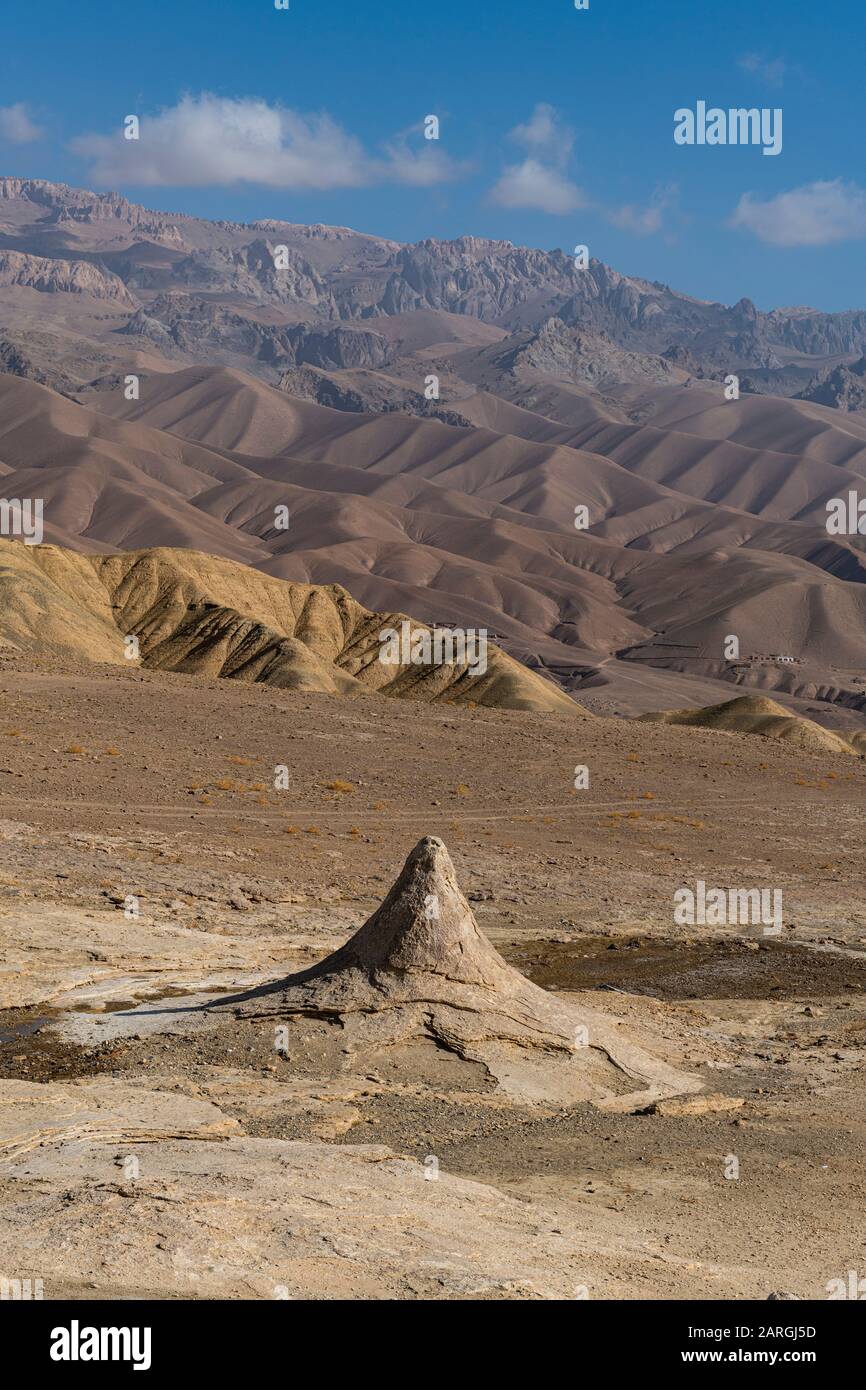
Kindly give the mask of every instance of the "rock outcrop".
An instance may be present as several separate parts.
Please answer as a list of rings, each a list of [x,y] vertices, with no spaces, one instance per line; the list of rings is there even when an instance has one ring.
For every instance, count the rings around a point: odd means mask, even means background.
[[[848,365],[841,364],[831,368],[827,368],[818,373],[804,390],[797,394],[796,399],[832,407],[845,412],[866,411],[866,356]]]
[[[88,261],[77,260],[65,261],[5,250],[0,253],[0,288],[22,287],[48,293],[86,294],[96,299],[115,301],[121,308],[136,309],[137,302],[120,277]]]
[[[391,1045],[426,1037],[467,1060],[483,1063],[503,1089],[527,1101],[594,1101],[608,1108],[636,1108],[662,1096],[696,1091],[701,1083],[665,1064],[620,1033],[618,1025],[594,1009],[578,1008],[530,982],[502,958],[481,931],[459,886],[452,861],[442,840],[427,836],[416,845],[382,905],[344,946],[309,970],[220,1003],[242,1017],[321,1017],[339,1022],[355,1046]]]

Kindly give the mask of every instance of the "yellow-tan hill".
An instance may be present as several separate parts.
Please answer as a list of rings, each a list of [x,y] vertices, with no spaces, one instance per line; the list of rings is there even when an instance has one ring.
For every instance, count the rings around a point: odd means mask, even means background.
[[[86,555],[50,545],[32,546],[4,540],[0,544],[0,648],[58,658],[125,663],[127,636],[137,638],[141,664],[147,668],[262,682],[284,688],[349,695],[373,692],[404,698],[592,717],[568,696],[490,644],[485,673],[474,673],[463,664],[386,664],[380,660],[380,632],[411,621],[412,633],[431,630],[401,614],[374,613],[359,605],[342,586],[293,583],[271,577],[239,563],[193,551],[163,548],[106,555]]]
[[[866,754],[866,742],[861,735],[848,736],[828,729],[806,718],[792,715],[782,706],[769,698],[745,696],[711,706],[646,714],[640,717],[641,721],[693,726],[711,730],[750,734],[781,740],[807,752],[844,754],[857,756]]]

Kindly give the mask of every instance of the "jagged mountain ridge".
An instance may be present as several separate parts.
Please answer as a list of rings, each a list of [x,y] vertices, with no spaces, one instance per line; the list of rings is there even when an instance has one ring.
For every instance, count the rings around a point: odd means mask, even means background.
[[[663,285],[624,275],[594,259],[583,271],[561,250],[545,251],[470,236],[405,245],[345,228],[307,227],[267,220],[246,224],[218,222],[143,208],[114,193],[94,193],[36,179],[0,178],[0,248],[35,258],[67,262],[86,260],[93,265],[94,285],[121,282],[133,305],[172,332],[173,294],[182,293],[244,303],[247,309],[273,309],[296,321],[371,327],[370,321],[426,310],[475,318],[509,332],[540,328],[553,316],[570,326],[602,333],[620,348],[657,355],[679,351],[715,374],[736,368],[778,370],[793,357],[862,355],[866,350],[866,309],[830,314],[799,307],[762,313],[746,298],[731,306],[699,300]],[[44,268],[35,265],[20,283],[35,285],[46,277]],[[287,246],[287,268],[275,269],[274,246]]]

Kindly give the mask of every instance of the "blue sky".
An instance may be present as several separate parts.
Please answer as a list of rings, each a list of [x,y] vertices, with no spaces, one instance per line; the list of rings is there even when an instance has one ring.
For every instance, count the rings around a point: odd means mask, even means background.
[[[142,0],[137,4],[44,0],[37,6],[6,8],[0,64],[0,171],[118,190],[150,206],[241,220],[263,217],[343,224],[403,241],[470,234],[571,251],[579,243],[621,271],[664,281],[700,297],[732,302],[746,294],[761,307],[807,303],[826,310],[866,306],[866,158],[866,20],[862,0],[644,0],[591,0],[585,12],[564,0],[292,0],[288,11],[276,11],[272,0]],[[752,145],[676,145],[673,113],[700,101],[711,107],[782,108],[783,146],[775,157]],[[121,123],[128,113],[141,116],[141,140],[123,141]],[[420,124],[432,113],[440,120],[440,141],[424,141]]]

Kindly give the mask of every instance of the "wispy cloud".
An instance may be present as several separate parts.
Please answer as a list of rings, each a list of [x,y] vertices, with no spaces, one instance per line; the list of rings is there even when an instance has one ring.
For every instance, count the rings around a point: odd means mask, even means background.
[[[646,206],[634,203],[611,207],[592,197],[574,182],[570,174],[570,163],[575,140],[574,130],[563,120],[557,110],[548,103],[538,103],[525,123],[518,124],[508,134],[508,139],[526,152],[522,159],[505,167],[490,193],[491,200],[503,207],[532,209],[555,215],[565,215],[577,209],[591,208],[622,230],[643,237],[665,230],[667,215],[677,202],[678,190],[675,185],[658,186]]]
[[[491,199],[502,206],[516,208],[531,208],[554,214],[564,214],[587,204],[586,196],[568,176],[566,169],[574,142],[574,132],[561,119],[555,109],[547,103],[538,103],[528,121],[515,127],[508,137],[526,151],[526,156],[522,161],[506,166],[491,192]]]
[[[388,140],[383,148],[388,176],[392,181],[418,187],[428,187],[459,178],[469,172],[471,166],[468,162],[458,161],[449,156],[437,140],[429,140],[424,137],[424,123],[419,123]]]
[[[533,156],[547,160],[562,167],[570,156],[574,142],[574,131],[561,118],[554,107],[547,103],[537,103],[528,122],[516,126],[509,134],[509,138],[521,145]]]
[[[854,183],[840,180],[818,181],[762,201],[749,192],[742,196],[730,220],[730,226],[750,231],[766,244],[785,247],[826,245],[866,237],[866,190]]]
[[[34,142],[43,138],[44,132],[32,118],[29,108],[26,103],[17,103],[6,107],[0,107],[0,140],[14,144],[22,144]]]
[[[745,54],[738,59],[738,65],[742,70],[755,76],[769,85],[775,87],[781,87],[787,75],[792,71],[786,60],[780,57],[773,59],[766,59],[762,55],[752,52]]]
[[[359,139],[326,114],[304,114],[254,98],[228,99],[207,94],[184,96],[176,105],[140,119],[140,139],[128,141],[120,128],[114,135],[86,134],[71,142],[72,151],[90,161],[90,176],[96,183],[193,187],[245,183],[288,189],[317,190],[365,186],[385,181],[427,186],[457,177],[462,168],[429,142],[413,143],[406,134],[395,139],[380,156],[369,153]]]
[[[678,200],[679,190],[677,185],[671,184],[657,187],[648,203],[644,205],[629,204],[608,209],[606,215],[611,222],[619,228],[639,236],[646,236],[655,234],[665,230],[668,215],[675,207]]]

